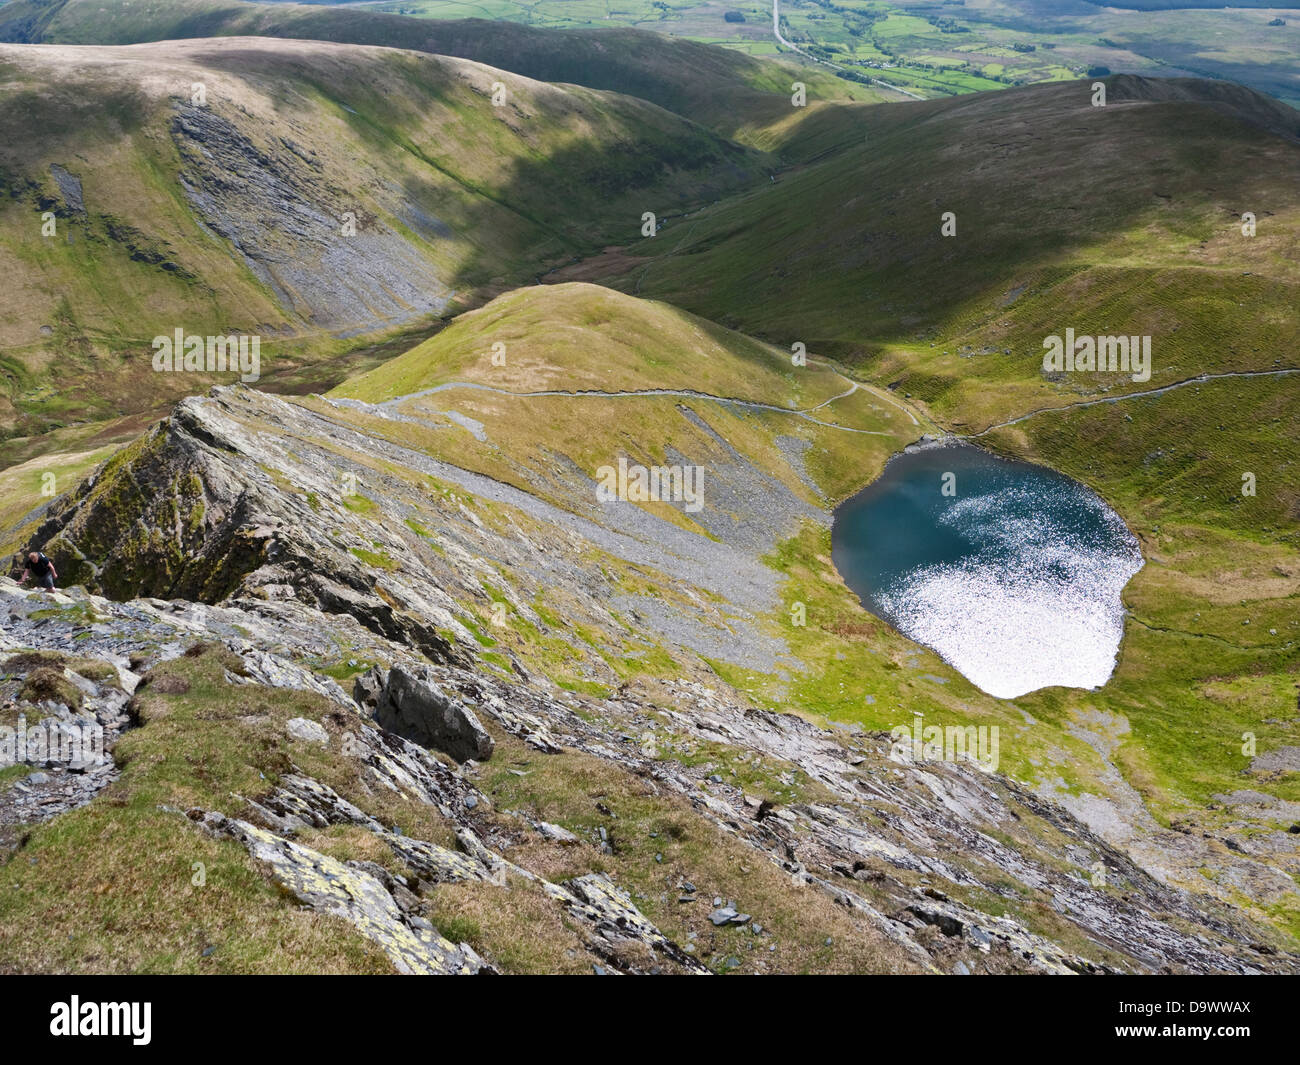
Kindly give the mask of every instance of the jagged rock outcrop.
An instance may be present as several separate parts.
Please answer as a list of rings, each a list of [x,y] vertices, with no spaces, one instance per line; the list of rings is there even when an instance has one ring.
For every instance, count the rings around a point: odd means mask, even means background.
[[[67,499],[51,509],[34,537],[58,555],[65,584],[80,584],[118,599],[142,596],[176,597],[208,603],[260,589],[262,597],[293,595],[330,613],[350,615],[375,633],[414,648],[435,660],[471,661],[473,639],[454,619],[455,603],[440,589],[438,576],[422,568],[415,582],[397,574],[377,580],[360,559],[375,554],[373,538],[342,535],[312,506],[326,496],[339,500],[338,510],[345,516],[348,494],[331,471],[318,474],[297,494],[283,491],[262,464],[248,461],[271,443],[259,431],[246,429],[227,408],[200,400],[186,400],[173,415],[110,461]],[[390,545],[393,553],[407,554],[400,537]]]
[[[352,697],[362,708],[373,712],[377,709],[380,697],[384,689],[387,674],[377,666],[371,669],[357,677],[354,683]]]
[[[129,722],[128,700],[140,678],[128,668],[125,658],[112,662],[84,658],[71,650],[30,652],[11,642],[0,626],[0,770],[26,765],[31,771],[0,792],[0,848],[25,826],[44,821],[88,802],[120,776],[111,752]]]
[[[382,880],[367,870],[350,866],[240,820],[229,818],[217,813],[194,810],[189,814],[209,832],[239,839],[257,861],[267,864],[276,880],[312,909],[345,919],[384,950],[399,973],[423,975],[468,975],[494,972],[467,944],[456,945],[439,935],[426,920],[412,916],[400,907]]]
[[[552,882],[509,856],[512,839],[484,840],[478,814],[493,804],[469,774],[371,721],[370,713],[294,657],[318,657],[329,640],[363,641],[365,656],[409,672],[424,672],[448,697],[472,704],[484,722],[520,738],[535,752],[578,751],[619,767],[655,790],[688,798],[697,815],[800,883],[833,899],[926,970],[946,971],[951,951],[1007,959],[1028,970],[1057,973],[1113,971],[1241,972],[1300,971],[1300,959],[1265,944],[1258,931],[1154,880],[1063,810],[1002,779],[961,764],[892,762],[888,736],[818,728],[800,718],[745,709],[703,685],[684,681],[669,707],[625,695],[601,701],[542,689],[452,665],[417,664],[407,649],[369,633],[354,620],[295,603],[256,601],[204,608],[200,629],[191,604],[141,600],[121,604],[75,591],[52,599],[0,579],[6,623],[0,649],[44,647],[137,666],[179,655],[199,636],[219,638],[243,662],[237,681],[311,692],[337,707],[349,727],[343,742],[303,744],[357,760],[369,791],[406,795],[436,811],[452,827],[457,848],[400,834],[320,780],[294,769],[263,796],[232,796],[242,812],[201,811],[199,819],[240,842],[304,903],[349,920],[381,946],[403,972],[479,971],[484,961],[425,929],[419,897],[424,885],[532,883],[570,916],[591,951],[614,971],[652,971],[651,956],[679,971],[705,971],[696,958],[653,928],[624,889],[597,873]],[[822,800],[775,804],[654,751],[646,735],[664,743],[694,738],[791,765],[825,789]],[[338,824],[368,832],[409,871],[403,882],[380,870],[335,861],[295,841],[296,834]],[[981,910],[978,898],[999,898],[1001,910],[1042,898],[1083,949],[1064,946],[1009,914]],[[572,847],[529,822],[521,832]],[[1097,861],[1109,871],[1104,888],[1089,879]],[[562,830],[581,843],[584,833]]]
[[[618,968],[628,968],[628,946],[637,946],[664,957],[691,973],[707,973],[707,969],[665,936],[640,913],[627,894],[603,874],[588,874],[557,884],[539,876],[492,851],[467,827],[459,827],[456,834],[463,850],[457,851],[390,831],[325,786],[294,774],[263,804],[256,806],[262,814],[270,812],[282,831],[293,831],[295,825],[357,824],[367,828],[386,843],[417,876],[417,885],[472,881],[505,887],[511,878],[535,884],[582,926],[589,948]],[[296,850],[291,869],[283,869],[284,861],[277,863],[277,872],[297,889],[314,881],[314,876],[302,876],[304,861],[314,861],[320,856]],[[264,861],[274,838],[265,833],[254,837],[242,830],[238,836]],[[332,902],[308,891],[308,903],[327,911]],[[204,823],[216,820],[210,813]]]
[[[40,535],[67,578],[107,592],[121,603],[75,591],[55,598],[55,617],[43,614],[47,600],[4,582],[6,647],[66,649],[126,663],[174,658],[195,640],[217,640],[243,663],[226,681],[311,692],[328,701],[348,724],[348,737],[292,741],[333,757],[360,757],[362,792],[344,797],[296,766],[263,794],[237,795],[221,814],[289,840],[303,831],[341,825],[367,834],[416,878],[432,884],[527,881],[575,917],[590,951],[618,971],[649,971],[645,950],[666,966],[694,970],[597,886],[574,888],[592,867],[566,879],[544,877],[510,849],[542,844],[612,854],[605,830],[520,810],[505,829],[473,775],[492,735],[514,737],[538,759],[575,752],[636,779],[649,795],[688,802],[696,818],[800,886],[836,902],[861,928],[920,971],[948,971],[956,959],[993,958],[1005,971],[1256,972],[1296,970],[1279,937],[1205,895],[1190,895],[1157,879],[1063,808],[1006,779],[961,763],[897,761],[886,735],[814,725],[795,715],[756,710],[723,684],[688,677],[633,691],[574,638],[573,655],[606,671],[609,694],[586,696],[558,688],[509,657],[479,664],[493,642],[465,604],[504,604],[541,636],[561,642],[566,634],[530,606],[542,582],[571,608],[565,627],[589,620],[616,641],[626,632],[614,610],[614,564],[647,565],[639,545],[581,524],[557,525],[554,509],[529,509],[526,500],[381,435],[369,435],[325,402],[284,400],[235,387],[181,403],[175,414],[50,510]],[[438,812],[459,846],[401,836],[365,806],[364,795],[399,795]],[[756,791],[671,750],[704,746],[730,752],[726,757],[782,765],[778,787]],[[1218,857],[1241,879],[1279,871],[1248,853]],[[320,670],[327,663],[351,664],[352,696]],[[682,598],[703,614],[718,605],[694,593]],[[471,762],[450,766],[436,750]],[[485,494],[465,499],[462,482]],[[1278,849],[1273,864],[1295,861]],[[626,960],[632,942],[643,961]]]
[[[376,719],[382,727],[420,745],[441,750],[462,762],[470,759],[485,760],[491,757],[495,745],[470,708],[443,693],[431,680],[417,676],[400,665],[390,671],[377,701]]]

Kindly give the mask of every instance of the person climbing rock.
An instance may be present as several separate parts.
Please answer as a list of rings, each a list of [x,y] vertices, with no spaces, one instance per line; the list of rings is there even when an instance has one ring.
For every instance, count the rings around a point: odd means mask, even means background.
[[[58,574],[53,562],[43,553],[36,551],[30,551],[27,557],[27,563],[19,582],[25,584],[29,576],[35,575],[38,586],[53,592]]]

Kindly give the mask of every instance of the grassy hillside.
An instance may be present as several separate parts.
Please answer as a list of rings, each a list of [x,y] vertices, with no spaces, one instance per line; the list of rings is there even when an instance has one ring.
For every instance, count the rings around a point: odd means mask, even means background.
[[[329,387],[341,373],[311,368],[358,345],[357,336],[417,327],[481,288],[519,283],[544,267],[637,235],[644,210],[667,215],[762,177],[760,157],[644,101],[574,86],[550,86],[467,61],[390,50],[306,42],[230,39],[117,48],[0,48],[5,85],[0,95],[0,263],[13,297],[0,319],[7,387],[0,403],[0,428],[9,437],[151,409],[227,376],[153,373],[151,339],[158,334],[260,334],[263,378],[272,387]],[[491,102],[497,84],[506,88],[502,107]]]
[[[704,465],[718,506],[731,515],[718,528],[698,523],[717,511],[695,516],[660,501],[646,504],[646,510],[693,532],[726,539],[733,526],[764,522],[745,492],[773,491],[785,501],[817,507],[825,497],[843,494],[899,448],[920,436],[924,428],[902,406],[873,391],[854,391],[856,384],[819,360],[795,367],[789,354],[674,308],[585,283],[518,289],[458,318],[438,335],[374,370],[337,386],[326,398],[346,405],[329,412],[372,433],[543,497],[569,512],[598,515],[587,478],[622,454],[648,465],[687,461]],[[770,534],[791,523],[772,513]]]
[[[258,486],[336,547],[358,582],[398,581],[422,558],[441,567],[415,614],[453,595],[457,622],[503,675],[516,665],[588,696],[705,675],[758,706],[881,731],[924,712],[1004,729],[1003,771],[1064,805],[1171,883],[1235,906],[1300,937],[1294,856],[1283,847],[1299,794],[1296,774],[1257,766],[1241,747],[1249,733],[1264,753],[1298,745],[1300,476],[1294,462],[1300,376],[1284,376],[1300,343],[1300,117],[1272,101],[1227,85],[1112,78],[1105,108],[1082,82],[884,108],[845,100],[795,114],[777,83],[756,87],[730,57],[721,76],[647,35],[576,35],[533,50],[531,29],[420,23],[432,50],[519,50],[538,73],[600,81],[621,70],[641,98],[537,81],[461,59],[362,46],[233,37],[94,49],[64,44],[2,49],[0,263],[15,296],[0,319],[12,439],[3,487],[37,506],[49,471],[61,491],[104,456],[106,441],[82,425],[48,433],[60,460],[41,460],[40,431],[152,408],[209,382],[148,369],[154,333],[260,332],[267,385],[338,387],[288,405],[228,392]],[[1093,486],[1140,536],[1148,564],[1125,592],[1130,618],[1115,677],[1099,691],[1052,689],[998,701],[863,611],[829,561],[828,508],[877,475],[889,455],[938,425],[1059,469]],[[412,21],[339,10],[58,3],[3,8],[13,35],[131,40],[156,33],[410,34]],[[609,509],[591,491],[596,469],[617,459],[704,468],[711,506],[697,514],[661,501]],[[89,554],[163,543],[193,499],[154,492],[140,521],[132,455],[102,472],[91,495],[123,493],[123,537],[87,513]],[[1065,331],[1151,335],[1152,377],[1042,373],[1042,337]],[[394,333],[455,311],[467,292],[504,294],[379,366]],[[761,144],[795,145],[805,164],[768,180],[769,159],[729,143],[682,113]],[[366,373],[339,384],[357,332],[391,338],[365,355]],[[643,210],[669,222],[654,238],[636,242]],[[505,602],[532,622],[502,626],[493,608]],[[357,215],[359,241],[335,232],[345,211]],[[674,91],[660,75],[683,64],[692,75]],[[361,474],[357,493],[334,484],[341,471]],[[804,369],[788,361],[796,341],[814,358]],[[43,211],[57,219],[57,240],[40,234]],[[509,89],[505,108],[489,101],[496,81]],[[1240,232],[1245,211],[1259,219],[1255,237]],[[27,508],[6,498],[6,524]]]
[[[785,406],[811,406],[844,391],[845,383],[818,368],[795,368],[789,354],[666,304],[640,300],[617,291],[581,283],[519,288],[455,319],[448,328],[374,370],[341,384],[330,395],[380,402],[453,381],[474,382],[513,392],[557,391],[634,391],[652,389],[688,390]]]
[[[999,433],[996,445],[1043,459],[1097,486],[1143,539],[1148,565],[1126,593],[1132,615],[1115,678],[1098,692],[1050,688],[1013,701],[990,698],[936,657],[865,614],[830,563],[826,505],[876,476],[885,460],[929,426],[887,391],[862,388],[833,400],[837,379],[820,359],[796,374],[779,352],[673,308],[586,285],[557,285],[515,291],[459,318],[436,338],[328,396],[276,407],[263,397],[220,400],[262,491],[282,502],[285,527],[311,521],[316,559],[345,544],[347,573],[399,591],[425,566],[439,567],[433,584],[480,650],[486,668],[507,676],[516,667],[593,698],[695,678],[731,686],[737,698],[784,713],[886,731],[918,709],[935,721],[1000,726],[1003,772],[1064,805],[1169,881],[1268,921],[1293,938],[1299,929],[1287,858],[1269,850],[1289,825],[1285,803],[1297,801],[1294,776],[1257,769],[1241,750],[1242,733],[1252,732],[1262,753],[1300,742],[1295,715],[1297,573],[1275,492],[1292,468],[1280,434],[1297,420],[1282,387],[1217,382],[1133,403],[1134,422],[1119,405],[1041,416]],[[595,468],[621,455],[638,462],[701,464],[709,506],[695,515],[659,502],[617,509],[597,506],[590,491]],[[165,491],[137,499],[138,455],[126,454],[101,474],[91,496],[121,500],[125,524],[146,507],[131,541],[139,545],[194,505]],[[1267,490],[1216,517],[1211,503],[1192,511],[1192,487],[1246,460]],[[677,384],[777,404],[788,394],[805,413],[638,392]],[[89,511],[73,539],[94,557],[124,540],[109,522]],[[1214,436],[1215,465],[1198,464],[1208,444],[1197,424],[1248,407],[1258,419]],[[630,539],[667,548],[658,561],[612,555]],[[746,596],[759,555],[767,561],[772,598]],[[627,389],[629,396],[511,395],[538,390]],[[337,495],[342,472],[356,474],[356,492]],[[486,357],[499,337],[505,345],[503,367]],[[441,384],[454,386],[422,397],[409,393]],[[801,604],[807,624],[791,623]]]
[[[550,568],[539,574],[486,550],[488,598],[461,598],[489,660],[504,670],[513,658],[564,687],[594,695],[703,672],[771,710],[887,731],[918,709],[937,721],[1000,727],[1002,771],[1065,806],[1176,884],[1272,921],[1287,936],[1299,932],[1289,861],[1269,850],[1289,825],[1286,803],[1298,801],[1295,776],[1259,768],[1242,751],[1242,735],[1252,733],[1262,753],[1300,742],[1294,710],[1297,651],[1294,465],[1284,434],[1300,420],[1287,379],[1214,381],[1146,399],[1040,415],[991,435],[986,442],[1064,470],[1097,488],[1141,538],[1147,564],[1125,593],[1130,616],[1115,676],[1099,691],[1048,688],[1011,701],[991,698],[934,655],[866,614],[831,566],[825,507],[877,476],[886,459],[930,426],[904,400],[868,387],[825,403],[808,416],[676,396],[523,396],[512,392],[690,388],[778,404],[785,393],[807,410],[838,386],[814,347],[814,364],[796,374],[775,350],[666,306],[586,285],[557,285],[515,291],[461,317],[422,346],[320,399],[297,401],[326,419],[312,428],[368,488],[346,510],[375,522],[363,564],[402,569],[418,547],[379,546],[403,535],[423,549],[463,503],[491,531],[536,538],[536,528],[456,490],[435,514],[419,508],[404,523],[383,518],[389,508],[429,496],[426,480],[410,471],[426,456],[559,507],[558,531],[592,521],[617,530],[622,516],[592,503],[591,476],[618,454],[639,462],[701,464],[709,505],[698,515],[655,502],[640,507],[692,539],[763,556],[775,577],[776,598],[738,611],[716,592],[719,573],[695,564],[674,573],[694,589],[689,596],[654,567],[599,563],[620,592],[593,609]],[[546,625],[493,622],[493,602],[529,603]],[[1241,467],[1258,473],[1259,496],[1239,495]],[[663,640],[653,651],[627,653],[632,638]],[[287,493],[307,492],[301,473],[283,478]],[[290,431],[291,455],[308,447],[300,431]],[[498,338],[505,346],[503,367],[489,359]],[[330,422],[366,435],[320,432]],[[807,624],[791,623],[801,604]]]
[[[31,42],[120,44],[180,38],[250,35],[383,45],[471,59],[539,80],[577,84],[640,97],[725,134],[770,151],[782,145],[796,157],[824,147],[798,139],[789,128],[791,82],[804,81],[812,109],[829,100],[877,101],[904,97],[866,85],[848,82],[810,66],[755,58],[708,45],[634,29],[570,30],[544,29],[480,19],[432,21],[364,9],[292,4],[271,5],[222,0],[171,0],[166,4],[132,4],[127,0],[19,0],[0,9],[0,39]]]
[[[1300,113],[1246,90],[1207,82],[1154,82],[1124,77],[1109,79],[1109,104],[1092,107],[1090,82],[1051,85],[860,111],[860,142],[822,162],[706,211],[624,252],[582,265],[562,276],[599,279],[784,344],[797,341],[852,362],[878,382],[896,384],[955,426],[977,429],[1039,406],[1060,404],[1097,393],[1151,388],[1208,372],[1268,369],[1293,362],[1300,338],[1293,308],[1300,294]],[[1069,327],[1079,334],[1151,334],[1154,366],[1147,384],[1114,374],[1070,374],[1048,381],[1042,372],[1043,338]],[[1257,215],[1257,235],[1242,236],[1242,214]],[[955,236],[943,236],[944,213],[955,215]]]

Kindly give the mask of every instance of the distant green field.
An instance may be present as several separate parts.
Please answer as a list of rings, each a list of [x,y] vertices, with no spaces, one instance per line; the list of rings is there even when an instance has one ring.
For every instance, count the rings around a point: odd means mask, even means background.
[[[1122,12],[1100,4],[1090,7],[1052,0],[780,0],[784,36],[809,55],[847,70],[886,80],[930,97],[1085,76],[1090,68],[1152,75],[1195,75],[1234,80],[1296,104],[1300,102],[1300,10],[1281,10],[1282,26],[1268,25],[1280,12],[1251,1],[1220,9],[1210,0],[1124,0]],[[730,4],[717,0],[395,0],[358,7],[435,19],[486,18],[539,26],[577,28],[634,26],[765,56],[783,52],[772,37],[770,0]],[[742,13],[745,22],[724,20],[728,11]]]
[[[852,0],[847,4],[832,4],[827,0],[786,0],[781,6],[783,33],[816,58],[934,96],[992,89],[1013,81],[1055,80],[1084,73],[1065,69],[1045,57],[1035,63],[1021,62],[1014,67],[1014,77],[1002,70],[983,70],[985,53],[1019,58],[1021,54],[971,34],[946,34],[926,18],[905,13],[891,0]],[[784,51],[771,34],[771,8],[766,2],[729,4],[706,0],[667,3],[662,0],[621,0],[617,4],[603,0],[538,0],[532,4],[508,0],[396,0],[365,6],[372,10],[435,19],[487,18],[545,27],[596,28],[618,24],[645,28],[758,55],[776,55]],[[745,21],[726,21],[727,12],[739,12]]]

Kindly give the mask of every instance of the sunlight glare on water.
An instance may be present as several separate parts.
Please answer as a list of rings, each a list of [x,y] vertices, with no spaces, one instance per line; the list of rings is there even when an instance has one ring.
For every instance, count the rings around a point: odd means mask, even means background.
[[[929,646],[986,693],[1010,699],[1050,685],[1095,689],[1106,682],[1113,671],[1124,627],[1123,586],[1143,565],[1138,544],[1117,514],[1088,488],[1050,469],[998,458],[968,444],[946,444],[896,455],[878,480],[844,503],[836,513],[832,537],[834,564],[868,609],[916,641]],[[944,496],[945,473],[956,493]]]

